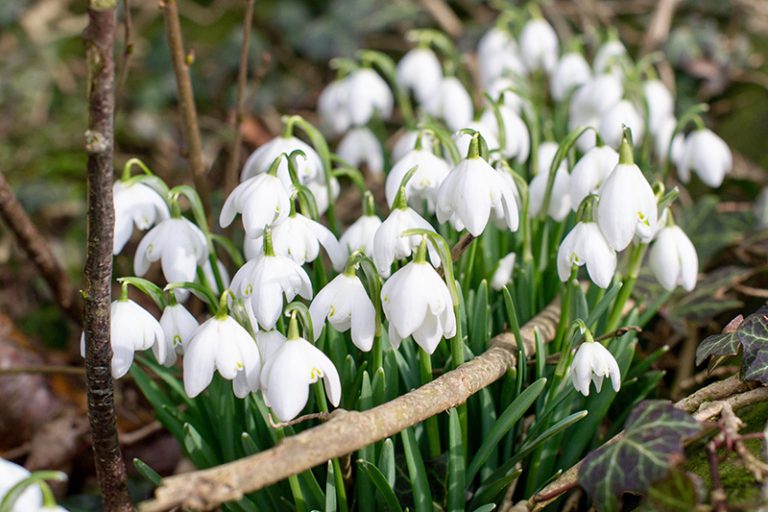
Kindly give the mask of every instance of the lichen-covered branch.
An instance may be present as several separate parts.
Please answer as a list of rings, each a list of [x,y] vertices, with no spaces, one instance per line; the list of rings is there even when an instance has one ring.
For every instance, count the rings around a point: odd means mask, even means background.
[[[468,362],[421,387],[382,405],[363,412],[349,411],[336,411],[326,423],[286,439],[274,448],[237,461],[209,469],[167,478],[156,492],[156,499],[141,505],[140,510],[147,512],[165,511],[178,506],[194,509],[212,509],[225,502],[239,499],[246,493],[254,491],[321,464],[333,458],[340,457],[398,433],[405,429],[462,403],[475,393],[502,377],[516,362],[517,348],[514,336],[508,332],[493,338],[487,351]],[[554,302],[523,326],[521,331],[527,355],[535,353],[535,333],[537,329],[544,340],[552,341],[560,315],[560,303]]]
[[[114,210],[112,192],[113,170],[113,130],[115,66],[114,59],[114,45],[116,26],[116,0],[91,0],[88,12],[89,23],[84,33],[88,75],[88,128],[86,136],[88,198],[88,238],[84,276],[85,282],[83,294],[85,301],[83,325],[86,349],[86,374],[89,418],[96,471],[103,499],[103,509],[109,511],[125,511],[134,510],[128,495],[125,467],[118,441],[111,371],[110,316]]]

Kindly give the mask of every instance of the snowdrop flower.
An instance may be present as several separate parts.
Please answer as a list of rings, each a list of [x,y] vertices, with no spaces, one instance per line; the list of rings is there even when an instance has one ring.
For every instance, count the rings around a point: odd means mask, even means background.
[[[465,228],[476,238],[484,231],[492,212],[499,217],[503,217],[508,228],[514,232],[518,226],[518,211],[514,192],[508,181],[504,180],[499,172],[479,156],[479,134],[474,134],[467,158],[461,161],[447,176],[438,190],[437,199],[437,216],[440,223],[448,221],[459,231]]]
[[[280,156],[283,154],[288,155],[297,150],[303,151],[304,156],[298,154],[296,159],[297,167],[297,174],[300,182],[304,184],[317,177],[322,176],[323,166],[319,156],[313,147],[293,136],[281,136],[273,139],[255,150],[249,157],[245,164],[241,173],[241,182],[245,182],[249,179],[268,172],[276,160],[280,158],[277,169],[277,176],[287,189],[292,186],[287,159]]]
[[[329,187],[325,185],[324,181],[313,180],[305,184],[314,197],[318,213],[318,215],[323,215],[328,209],[330,202],[328,191]],[[339,195],[340,191],[340,186],[338,181],[335,177],[331,177],[330,186],[331,199],[335,202]]]
[[[360,217],[351,225],[347,229],[340,239],[340,244],[350,253],[360,250],[368,257],[373,257],[374,251],[374,238],[382,222],[376,215],[372,214],[365,214]]]
[[[577,89],[573,95],[569,108],[569,130],[590,126],[594,128],[598,128],[602,114],[607,111],[615,104],[620,101],[623,95],[623,85],[615,76],[608,74],[602,74],[594,77],[589,81]],[[595,145],[595,134],[589,130],[581,136],[577,142],[577,148],[584,152]]]
[[[338,275],[319,292],[312,302],[309,309],[312,320],[315,340],[319,339],[326,319],[338,332],[345,332],[351,328],[351,338],[356,347],[365,352],[370,351],[372,345],[376,327],[374,306],[363,285],[355,273],[354,265],[348,265],[344,272]]]
[[[682,155],[676,163],[678,175],[683,182],[687,183],[690,179],[691,168],[697,174],[703,183],[710,187],[720,187],[725,176],[732,170],[732,154],[726,143],[717,135],[709,129],[701,128],[689,134],[685,140],[685,145]]]
[[[648,124],[649,131],[653,134],[657,133],[666,119],[674,115],[674,100],[671,93],[663,83],[659,80],[650,80],[643,83],[643,90],[644,96],[648,109]]]
[[[138,245],[134,259],[134,271],[137,276],[145,275],[152,263],[160,260],[164,277],[168,283],[183,282],[190,282],[195,280],[197,267],[203,265],[208,257],[209,249],[205,235],[196,225],[185,218],[180,217],[164,220],[147,233]],[[182,301],[187,295],[187,290],[175,290],[176,297]]]
[[[450,292],[445,283],[431,266],[426,263],[426,240],[420,246],[414,260],[400,269],[385,282],[381,291],[382,309],[389,323],[389,339],[394,348],[398,348],[403,338],[413,336],[414,341],[427,353],[432,354],[443,337],[450,338],[456,334],[456,321]]]
[[[577,210],[582,201],[591,193],[596,193],[604,181],[610,174],[619,162],[618,152],[610,146],[602,145],[591,148],[581,157],[572,170],[570,180],[570,193],[572,210]]]
[[[487,86],[498,77],[509,74],[519,76],[525,75],[525,67],[519,53],[517,44],[513,37],[505,30],[495,27],[487,32],[478,43],[478,62],[481,85]]]
[[[636,234],[643,241],[648,241],[655,231],[657,223],[657,205],[654,193],[638,166],[633,163],[631,148],[625,137],[621,144],[619,163],[600,188],[597,214],[598,224],[609,245],[616,251],[625,250]]]
[[[495,290],[500,290],[511,281],[516,259],[516,252],[511,252],[500,259],[491,280],[491,287]]]
[[[529,189],[529,208],[532,216],[538,215],[542,209],[549,177],[550,169],[559,145],[552,142],[544,142],[539,147],[538,172],[531,182]],[[547,211],[547,215],[558,221],[563,220],[571,210],[570,187],[570,176],[567,170],[567,163],[564,159],[556,170],[549,203]]]
[[[621,383],[620,369],[614,357],[601,343],[593,341],[585,341],[578,349],[572,363],[571,375],[574,388],[585,396],[589,396],[590,390],[590,382],[594,383],[597,393],[601,391],[602,384],[605,377],[610,377],[613,390],[618,393]]]
[[[314,261],[319,255],[320,245],[325,249],[335,269],[341,270],[347,258],[346,252],[330,230],[321,224],[301,214],[293,213],[284,221],[273,228],[271,233],[274,252],[278,255],[288,257],[300,265]],[[258,259],[263,253],[264,240],[262,236],[255,239],[246,239],[244,243],[244,251],[247,259]]]
[[[529,72],[540,70],[550,73],[556,65],[559,51],[559,45],[557,36],[554,30],[548,22],[542,18],[534,18],[526,23],[520,35],[520,49],[524,64]]]
[[[280,179],[270,174],[259,174],[243,182],[236,187],[225,201],[220,214],[219,223],[222,228],[229,226],[237,213],[241,213],[243,225],[248,238],[255,238],[260,237],[266,228],[283,222],[289,216],[291,201],[289,191]]]
[[[115,216],[113,254],[116,255],[120,253],[132,234],[133,224],[140,230],[147,230],[158,220],[162,221],[170,218],[170,212],[165,201],[157,191],[144,183],[132,181],[127,182],[121,181],[116,181],[113,186]]]
[[[213,271],[213,268],[210,262],[210,258],[205,260],[202,266],[202,271],[208,286],[219,296],[223,291],[229,287],[230,281],[229,273],[223,263],[217,259],[216,266],[221,279],[223,288],[219,289],[215,275]]]
[[[193,315],[181,304],[172,304],[165,307],[161,316],[159,323],[164,334],[165,348],[165,357],[161,358],[159,349],[160,344],[153,345],[153,351],[158,362],[167,366],[171,366],[176,362],[177,354],[183,354],[199,324]]]
[[[392,148],[392,160],[396,162],[403,158],[409,152],[415,148],[417,140],[421,139],[421,143],[422,149],[434,152],[437,148],[435,148],[435,141],[433,136],[429,131],[415,130],[409,130],[400,135],[395,142]]]
[[[608,288],[616,271],[617,259],[615,251],[609,246],[597,224],[593,222],[578,222],[563,240],[558,251],[557,260],[558,275],[561,281],[566,282],[569,278],[574,266],[582,266],[586,264],[588,273],[593,282],[602,288]]]
[[[550,78],[550,87],[553,98],[557,101],[563,101],[569,93],[578,87],[588,82],[591,77],[591,70],[588,64],[582,55],[577,52],[569,52],[562,56],[558,62]]]
[[[677,162],[681,160],[685,147],[684,133],[677,133],[673,139],[671,139],[678,121],[673,116],[669,116],[660,122],[659,126],[654,134],[654,153],[658,161],[665,164],[671,155],[672,162]]]
[[[474,110],[471,97],[459,80],[455,77],[447,77],[441,81],[436,91],[424,102],[423,107],[426,112],[430,115],[444,120],[449,129],[455,131],[464,128],[472,119]]]
[[[514,158],[517,163],[522,163],[527,160],[530,152],[530,136],[527,127],[522,119],[511,108],[500,104],[499,109],[500,116],[503,123],[504,137],[504,146],[500,148],[502,155],[506,158]],[[486,110],[480,118],[480,123],[484,125],[491,130],[496,140],[501,140],[501,129],[494,114],[491,110]],[[498,147],[502,146],[498,143]]]
[[[243,300],[247,308],[250,308],[259,325],[266,330],[274,328],[283,309],[283,296],[286,302],[291,302],[297,294],[308,300],[312,299],[312,284],[305,270],[291,258],[285,256],[277,255],[272,245],[271,234],[268,230],[265,234],[263,256],[245,263],[235,275],[232,281],[232,289],[237,297]]]
[[[416,167],[416,171],[405,187],[406,199],[409,204],[419,209],[426,202],[429,213],[434,212],[437,190],[450,171],[449,167],[446,161],[436,156],[430,151],[423,149],[413,149],[394,164],[386,179],[385,192],[388,205],[392,207],[403,179],[411,168]]]
[[[657,234],[655,241],[651,249],[649,259],[650,265],[658,281],[665,289],[670,291],[674,289],[676,285],[681,285],[685,291],[691,292],[695,287],[698,273],[698,259],[695,247],[682,229],[674,225],[662,228]]]
[[[623,134],[623,127],[625,126],[631,129],[635,143],[640,144],[644,134],[644,124],[642,116],[631,102],[623,100],[615,104],[600,116],[599,125],[599,132],[607,144],[613,147],[617,148],[621,142]]]
[[[289,421],[295,418],[305,406],[308,400],[310,384],[314,383],[323,378],[325,390],[329,400],[334,407],[339,405],[341,397],[341,385],[338,371],[328,357],[321,351],[299,335],[295,317],[292,317],[287,339],[283,342],[266,362],[261,375],[261,385],[265,402],[274,412],[280,421]]]
[[[479,122],[474,121],[468,124],[466,128],[478,132],[482,136],[485,141],[489,151],[500,150],[500,145],[496,135],[498,131],[497,124],[494,117],[490,126]],[[468,152],[473,136],[471,132],[465,131],[460,131],[455,133],[452,137],[460,154],[465,156]],[[491,122],[491,119],[486,118],[486,121]]]
[[[339,143],[337,149],[337,154],[344,160],[349,163],[354,167],[360,167],[364,162],[369,171],[374,174],[382,174],[384,167],[384,161],[383,148],[378,140],[371,130],[365,127],[358,127],[351,130],[345,135]]]
[[[351,125],[351,118],[348,108],[349,98],[348,83],[345,79],[333,81],[324,88],[319,96],[317,106],[323,125],[327,126],[332,133],[339,134],[346,132]]]
[[[389,277],[391,270],[391,266],[394,261],[409,257],[420,244],[421,237],[417,235],[407,236],[402,236],[403,232],[415,228],[424,229],[434,232],[434,227],[414,210],[405,204],[405,193],[402,186],[400,196],[395,202],[395,206],[385,221],[379,226],[374,237],[373,246],[373,260],[380,275],[385,278]],[[436,250],[430,246],[430,259],[435,266],[439,266],[439,257]]]
[[[436,55],[429,48],[416,48],[407,52],[397,64],[396,73],[397,81],[404,89],[412,91],[416,99],[420,103],[426,102],[437,90],[443,77],[440,63]]]
[[[195,332],[186,349],[183,365],[183,376],[185,392],[192,399],[208,387],[212,380],[214,371],[218,371],[223,378],[233,381],[233,391],[238,398],[244,398],[249,393],[258,389],[261,366],[261,357],[255,341],[244,327],[225,312],[221,312],[202,324]]]
[[[26,468],[4,459],[0,457],[0,500],[18,483],[30,477],[31,473]],[[42,507],[43,501],[42,493],[38,485],[31,485],[24,490],[15,501],[12,508],[10,508],[10,512],[24,512],[37,511]]]
[[[523,100],[514,92],[509,89],[514,89],[516,86],[515,82],[510,78],[502,76],[502,77],[497,78],[486,87],[486,92],[493,100],[505,105],[516,113],[520,112],[523,106]]]
[[[262,367],[271,359],[280,347],[286,341],[286,337],[280,332],[276,330],[271,330],[267,331],[259,331],[255,333],[256,342],[264,364]]]
[[[347,77],[348,85],[348,107],[351,121],[353,126],[363,126],[378,112],[381,117],[386,119],[391,116],[394,102],[393,95],[385,81],[374,70],[367,68],[362,68],[354,71]]]
[[[623,44],[617,40],[610,40],[602,45],[598,50],[593,61],[593,67],[596,74],[606,73],[614,69],[620,69],[619,62],[627,57],[627,51]],[[619,76],[623,76],[623,72],[620,71]]]
[[[130,368],[136,351],[142,351],[153,347],[158,361],[166,361],[166,349],[165,336],[162,328],[156,319],[142,307],[127,298],[127,289],[125,283],[121,298],[111,303],[111,344],[112,350],[111,371],[113,379],[118,379],[124,376]],[[86,344],[84,332],[81,336],[81,356],[85,358]]]

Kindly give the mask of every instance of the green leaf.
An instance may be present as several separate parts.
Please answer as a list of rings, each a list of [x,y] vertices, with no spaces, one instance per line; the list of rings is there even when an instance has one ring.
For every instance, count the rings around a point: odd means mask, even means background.
[[[717,334],[709,336],[702,341],[697,348],[696,355],[696,366],[700,365],[708,358],[714,356],[726,356],[737,355],[739,348],[739,340],[736,332],[728,332],[730,333]]]
[[[742,379],[747,380],[755,380],[764,384],[768,383],[768,306],[764,306],[751,315],[741,324],[736,333],[742,346],[743,352]]]
[[[160,486],[162,481],[162,477],[148,465],[139,458],[134,458],[132,462],[134,466],[138,473],[155,486]]]
[[[463,436],[458,412],[456,408],[449,409],[449,431],[448,474],[448,511],[465,511],[465,501],[464,497],[466,476],[465,471],[466,467],[465,462]]]
[[[189,423],[184,423],[184,433],[183,446],[196,466],[202,468],[214,466],[219,462],[214,452],[208,443],[202,437],[194,426]]]
[[[378,466],[385,477],[389,486],[394,488],[396,479],[396,471],[395,456],[394,443],[391,438],[387,438],[383,443],[381,452],[379,457]]]
[[[334,470],[332,462],[330,460],[327,464],[327,470],[325,494],[325,501],[324,510],[327,512],[335,512],[337,509],[337,505],[335,481]]]
[[[649,400],[641,403],[633,410],[626,423],[624,435],[615,442],[601,447],[587,455],[579,471],[579,483],[587,492],[598,511],[612,511],[619,510],[621,496],[626,492],[645,493],[653,483],[663,477],[672,465],[674,458],[683,456],[682,445],[683,438],[692,436],[701,430],[698,422],[688,414],[675,408],[671,402],[663,400]]]
[[[368,477],[373,483],[384,500],[387,509],[393,512],[401,512],[402,509],[392,487],[382,472],[373,464],[368,461],[361,459],[357,461],[358,466]]]
[[[414,508],[415,512],[431,512],[433,509],[431,493],[427,478],[427,474],[420,451],[415,439],[414,433],[412,428],[407,428],[401,432],[401,436],[403,443],[406,462],[413,492]]]
[[[705,487],[700,477],[693,473],[675,469],[668,474],[664,479],[655,483],[648,491],[647,497],[642,508],[660,512],[688,512],[696,509],[703,501],[706,495]]]
[[[475,507],[474,510],[478,510],[487,509],[484,507],[493,507],[487,510],[493,510],[496,506],[495,502],[499,501],[507,491],[512,482],[518,478],[522,472],[522,469],[514,469],[508,474],[490,483],[481,485],[476,491],[470,504],[470,508]],[[480,507],[479,504],[485,504]]]

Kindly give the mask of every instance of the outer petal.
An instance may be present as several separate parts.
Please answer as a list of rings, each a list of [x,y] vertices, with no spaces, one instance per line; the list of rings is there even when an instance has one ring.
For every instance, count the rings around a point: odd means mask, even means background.
[[[313,342],[318,340],[321,334],[325,325],[325,321],[327,317],[332,304],[336,298],[338,291],[338,279],[342,276],[337,276],[321,290],[317,294],[310,305],[309,310],[312,319],[314,338]]]
[[[355,286],[357,290],[353,297],[349,297],[352,301],[351,326],[351,334],[353,343],[362,351],[367,352],[371,349],[376,328],[375,321],[375,308],[360,282],[355,278],[357,282]]]
[[[191,398],[197,397],[212,381],[215,366],[216,355],[220,341],[217,337],[215,325],[211,323],[217,320],[211,318],[198,329],[190,342],[184,357],[183,366],[184,387],[187,395]]]

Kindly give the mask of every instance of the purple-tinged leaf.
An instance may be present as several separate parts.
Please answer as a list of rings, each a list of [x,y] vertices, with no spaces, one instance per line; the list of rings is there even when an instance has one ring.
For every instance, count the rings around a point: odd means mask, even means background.
[[[764,306],[755,313],[751,315],[742,323],[737,331],[738,338],[742,346],[743,353],[742,378],[746,380],[755,380],[764,384],[768,383],[768,306]]]

